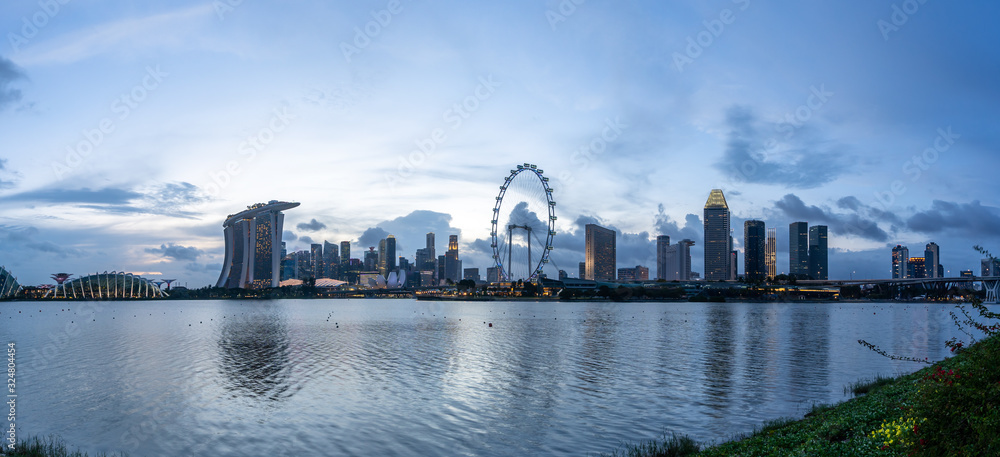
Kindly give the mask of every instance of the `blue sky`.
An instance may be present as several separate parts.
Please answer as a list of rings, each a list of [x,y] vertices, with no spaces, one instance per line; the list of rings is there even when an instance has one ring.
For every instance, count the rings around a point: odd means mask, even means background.
[[[999,164],[1000,32],[991,22],[1000,12],[996,2],[897,1],[783,2],[736,0],[657,2],[546,1],[493,3],[396,1],[322,2],[53,1],[3,3],[0,12],[0,262],[27,284],[43,283],[54,272],[132,271],[200,287],[216,281],[223,257],[222,219],[250,204],[273,199],[302,202],[286,214],[286,242],[301,249],[311,241],[351,241],[356,253],[389,232],[397,236],[400,254],[412,258],[427,231],[435,231],[441,252],[449,234],[460,234],[464,266],[486,267],[492,203],[511,166],[528,161],[546,169],[558,203],[554,263],[572,274],[583,257],[582,225],[593,221],[618,230],[618,266],[655,265],[654,237],[694,238],[693,267],[702,271],[701,212],[711,188],[724,188],[739,241],[744,219],[761,219],[779,231],[779,270],[787,271],[787,226],[798,219],[830,226],[830,277],[886,277],[893,245],[906,243],[914,256],[929,240],[939,243],[945,270],[979,269],[974,243],[1000,251],[997,169]]]

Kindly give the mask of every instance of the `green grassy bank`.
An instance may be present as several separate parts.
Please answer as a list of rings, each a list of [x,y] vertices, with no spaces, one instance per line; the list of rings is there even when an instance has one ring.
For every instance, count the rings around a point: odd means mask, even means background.
[[[944,455],[987,456],[1000,455],[1000,337],[992,336],[963,350],[960,346],[955,356],[905,376],[864,381],[848,387],[860,396],[832,406],[818,406],[800,420],[786,419],[766,423],[752,433],[735,437],[732,441],[712,446],[701,445],[683,437],[669,437],[659,441],[626,446],[609,455],[616,456],[792,456],[881,456]]]

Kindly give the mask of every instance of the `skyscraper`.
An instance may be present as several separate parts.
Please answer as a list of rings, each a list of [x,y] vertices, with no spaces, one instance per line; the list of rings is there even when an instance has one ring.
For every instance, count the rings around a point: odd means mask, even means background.
[[[339,275],[340,258],[338,244],[324,241],[323,246],[323,251],[325,268],[323,277],[334,279],[339,279],[340,273]]]
[[[711,192],[704,208],[704,237],[705,241],[704,256],[705,280],[729,280],[731,273],[731,265],[730,212],[722,190],[714,188]]]
[[[790,224],[789,229],[789,275],[799,278],[803,278],[809,276],[809,235],[808,224],[805,222],[795,222]]]
[[[310,268],[312,272],[312,276],[315,278],[322,278],[325,270],[325,267],[323,255],[323,245],[318,243],[310,244]]]
[[[687,281],[691,279],[691,264],[690,247],[694,245],[694,242],[688,239],[684,239],[677,244],[666,246],[663,255],[664,274],[662,278],[657,278],[669,281],[679,280],[680,281]]]
[[[661,235],[656,237],[656,254],[657,252],[656,275],[656,279],[666,279],[668,270],[667,261],[667,250],[670,246],[670,237],[665,235]]]
[[[767,238],[765,246],[765,260],[767,272],[767,276],[773,278],[777,275],[776,260],[776,228],[767,228]]]
[[[922,279],[927,277],[927,271],[925,265],[925,257],[910,257],[908,263],[908,278]]]
[[[829,275],[828,268],[828,227],[823,225],[814,226],[809,229],[809,264],[810,276],[818,280],[827,280]]]
[[[926,245],[924,256],[925,258],[925,264],[928,278],[937,278],[942,277],[940,270],[944,269],[940,267],[940,252],[939,247],[935,242],[931,242]]]
[[[385,240],[386,254],[386,275],[392,272],[397,270],[396,240],[394,236],[390,234]]]
[[[765,253],[766,237],[766,230],[764,221],[754,220],[746,220],[744,226],[744,246],[745,276],[747,280],[763,280],[767,274],[767,269]]]
[[[350,245],[350,241],[340,241],[340,254],[341,258],[340,262],[346,269],[350,262],[350,252],[351,254]]]
[[[449,242],[448,249],[445,256],[445,278],[450,279],[454,282],[461,280],[462,269],[459,257],[458,235],[449,235]]]
[[[427,249],[429,258],[434,259],[436,258],[435,245],[435,235],[432,231],[426,234],[426,244],[425,248]]]
[[[223,224],[225,240],[225,258],[222,271],[216,286],[231,288],[255,288],[278,287],[280,278],[280,270],[281,254],[280,250],[283,222],[283,211],[299,206],[298,202],[282,202],[272,200],[267,203],[260,203],[248,206],[246,210],[234,215],[229,215]]]
[[[578,278],[581,279],[585,279],[586,277],[586,262],[579,262],[579,267],[578,265],[579,270],[579,274]]]
[[[616,232],[594,224],[586,224],[585,229],[585,245],[586,279],[598,281],[614,281],[616,274]]]
[[[909,268],[908,267],[909,256],[907,247],[905,246],[898,245],[892,249],[892,279],[903,279],[907,278]]]

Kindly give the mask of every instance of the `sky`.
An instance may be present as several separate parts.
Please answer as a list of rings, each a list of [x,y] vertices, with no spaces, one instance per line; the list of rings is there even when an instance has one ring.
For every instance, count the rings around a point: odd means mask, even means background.
[[[302,203],[286,213],[283,239],[292,251],[314,242],[352,241],[353,256],[390,233],[397,237],[397,253],[412,259],[429,231],[436,232],[438,253],[447,249],[447,235],[458,234],[464,267],[489,267],[491,213],[499,187],[516,164],[535,163],[550,179],[558,220],[549,276],[564,268],[574,277],[583,255],[583,225],[593,222],[617,230],[617,266],[647,265],[655,276],[655,236],[693,239],[693,270],[702,272],[703,207],[712,188],[723,189],[730,207],[736,247],[741,248],[744,220],[757,219],[778,230],[778,271],[788,271],[788,223],[802,221],[829,226],[830,278],[889,278],[892,246],[903,243],[914,257],[932,240],[939,245],[947,274],[980,267],[974,244],[1000,252],[997,170],[1000,163],[1000,29],[994,26],[1000,3],[989,1],[852,0],[832,2],[733,0],[656,2],[584,0],[484,2],[386,0],[335,2],[41,0],[0,4],[0,263],[27,285],[51,283],[50,274],[126,271],[197,287],[215,284],[224,258],[222,220],[254,203],[276,200]]]

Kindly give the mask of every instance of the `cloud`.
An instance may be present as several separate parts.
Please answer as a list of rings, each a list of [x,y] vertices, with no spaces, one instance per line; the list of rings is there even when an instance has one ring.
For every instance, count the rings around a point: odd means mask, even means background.
[[[312,238],[308,236],[300,236],[298,239],[299,243],[303,244],[308,248],[311,244],[315,244],[316,242],[312,240]]]
[[[64,258],[68,256],[83,256],[85,252],[78,249],[61,246],[50,241],[39,241],[35,239],[40,233],[38,228],[31,226],[0,226],[0,240],[6,241],[0,244],[0,251],[12,252],[18,250],[25,249],[55,254]]]
[[[310,222],[306,223],[301,223],[297,224],[296,228],[301,231],[318,231],[327,228],[326,224],[320,222],[313,218]]]
[[[20,79],[26,79],[24,73],[11,61],[0,56],[0,110],[17,102],[22,99],[22,93],[19,89],[10,88],[11,84]]]
[[[164,257],[171,258],[176,260],[193,262],[201,255],[205,252],[195,247],[187,247],[180,245],[176,245],[172,243],[167,244],[163,244],[158,248],[146,248],[145,252],[156,254],[158,254]]]
[[[786,194],[783,198],[775,203],[775,208],[792,220],[808,222],[812,225],[823,224],[827,225],[832,235],[851,235],[870,240],[881,242],[886,242],[889,238],[889,234],[878,225],[879,221],[888,222],[899,221],[896,215],[862,204],[854,196],[842,198],[837,203],[839,208],[851,210],[850,213],[836,213],[829,209],[825,209],[814,205],[807,205],[797,196],[793,194]]]
[[[185,210],[186,207],[204,202],[207,198],[198,187],[186,182],[173,182],[156,184],[136,189],[113,187],[107,187],[93,190],[87,187],[75,189],[53,187],[18,193],[5,197],[4,202],[20,202],[43,203],[51,205],[68,205],[116,214],[149,214],[185,218],[194,218],[196,214]]]
[[[379,241],[386,238],[390,233],[379,227],[373,227],[365,230],[359,238],[357,242],[362,248],[372,247],[373,246],[377,248]],[[399,250],[397,245],[397,247],[397,253]]]
[[[713,166],[737,182],[769,184],[801,188],[814,188],[832,181],[847,171],[848,167],[838,146],[824,139],[816,138],[811,129],[801,125],[790,137],[782,127],[789,128],[788,124],[773,124],[773,133],[768,133],[763,127],[771,124],[760,121],[749,107],[733,106],[727,109],[725,123],[729,130],[723,157]]]
[[[684,239],[689,239],[696,242],[696,245],[702,245],[704,235],[703,224],[699,216],[690,213],[685,216],[684,226],[680,227],[677,222],[672,220],[664,211],[664,204],[659,204],[654,226],[658,235],[667,235],[671,237],[671,242],[675,242]]]
[[[949,231],[955,231],[975,238],[988,239],[995,237],[1000,223],[1000,208],[982,205],[978,199],[965,204],[938,200],[934,200],[930,209],[916,213],[906,221],[906,226],[911,230],[922,233],[934,234]]]
[[[282,240],[286,242],[287,243],[298,240],[298,236],[293,232],[288,230],[285,230],[282,235]]]

